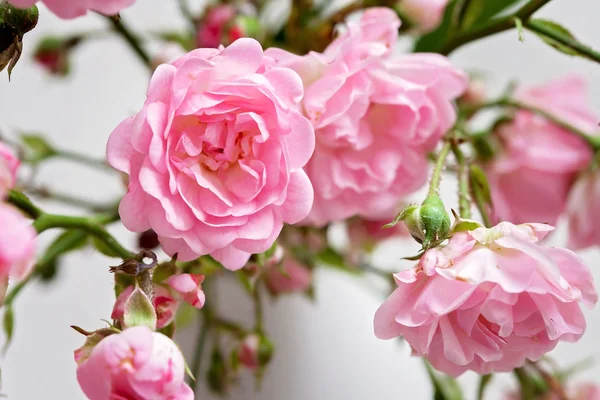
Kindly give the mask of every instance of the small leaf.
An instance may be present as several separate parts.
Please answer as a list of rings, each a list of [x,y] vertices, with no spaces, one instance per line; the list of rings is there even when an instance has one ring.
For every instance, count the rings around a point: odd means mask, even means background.
[[[471,165],[470,170],[470,174],[471,182],[472,186],[476,186],[473,189],[479,190],[487,204],[491,205],[492,203],[491,195],[488,181],[484,171],[476,165]]]
[[[455,9],[458,1],[452,0],[447,6],[444,13],[443,19],[437,29],[423,36],[415,43],[414,52],[435,52],[443,47],[443,45],[451,38],[454,24]]]
[[[464,9],[461,24],[462,30],[478,27],[487,23],[493,18],[498,16],[511,7],[523,1],[524,0],[470,0]]]
[[[14,330],[14,314],[12,304],[7,304],[5,310],[3,321],[3,327],[6,338],[6,341],[2,349],[2,353],[6,352],[9,346],[13,336]]]
[[[147,295],[137,286],[125,303],[124,315],[123,320],[125,327],[146,326],[152,330],[156,330],[157,318],[155,309]]]
[[[158,265],[155,269],[152,278],[153,278],[153,282],[158,283],[162,282],[171,276],[177,274],[177,267],[174,263],[170,262],[166,262]]]
[[[546,43],[557,50],[563,53],[576,56],[579,55],[585,57],[585,55],[581,55],[578,51],[559,42],[543,33],[545,31],[557,37],[577,41],[574,36],[569,30],[557,23],[552,21],[540,19],[536,19],[529,21],[529,25],[533,27],[533,31]]]
[[[515,16],[514,20],[516,28],[518,33],[518,37],[520,42],[524,42],[524,31],[522,22],[520,18],[516,17]]]
[[[22,134],[21,139],[25,148],[25,157],[26,161],[33,163],[37,163],[53,156],[56,155],[56,151],[43,137],[39,135],[27,134]]]

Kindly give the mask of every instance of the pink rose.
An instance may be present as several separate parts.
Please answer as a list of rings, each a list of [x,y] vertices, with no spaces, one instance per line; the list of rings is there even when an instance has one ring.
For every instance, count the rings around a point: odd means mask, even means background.
[[[204,306],[205,300],[205,295],[201,287],[201,284],[204,280],[204,275],[192,274],[180,274],[178,275],[174,275],[168,278],[167,282],[174,290],[178,292],[184,301],[197,308],[200,309]]]
[[[577,174],[589,164],[593,152],[584,141],[572,133],[553,124],[544,118],[525,111],[519,111],[512,122],[501,125],[497,132],[504,145],[504,153],[489,165],[487,171],[490,182],[494,204],[494,212],[497,220],[506,220],[515,223],[524,223],[530,221],[555,224],[560,214],[565,211],[568,195]],[[522,102],[541,108],[587,132],[593,133],[597,128],[597,121],[585,101],[586,83],[575,77],[567,77],[544,85],[531,87],[516,94]]]
[[[200,22],[198,26],[196,43],[199,48],[217,48],[222,44],[228,44],[233,42],[242,36],[236,26],[230,26],[233,22],[237,14],[237,9],[232,5],[226,4],[208,8],[204,17]]]
[[[184,383],[184,375],[185,361],[180,351],[174,342],[165,335],[152,331],[145,327],[132,327],[118,334],[113,334],[104,338],[93,349],[90,356],[77,367],[77,379],[85,395],[91,400],[137,399],[185,400],[194,398],[193,390]]]
[[[20,165],[20,161],[15,155],[10,148],[9,148],[0,141],[0,199],[4,198],[9,190],[15,186],[16,181],[17,171]]]
[[[157,329],[160,329],[170,324],[174,320],[179,304],[177,300],[173,296],[170,290],[161,285],[155,285],[155,295],[153,300],[153,304],[157,315]],[[111,319],[120,321],[122,324],[125,310],[125,304],[134,290],[134,286],[129,286],[121,292],[116,301],[111,315]]]
[[[449,0],[402,0],[400,4],[400,9],[403,15],[407,17],[410,21],[416,25],[418,31],[422,33],[427,33],[437,28],[440,24],[443,18],[445,10]]]
[[[313,191],[310,181],[302,169],[312,154],[314,147],[314,132],[308,120],[297,111],[297,105],[303,95],[302,81],[291,69],[273,66],[274,61],[264,56],[260,44],[256,40],[243,38],[224,49],[199,49],[191,52],[173,63],[159,66],[152,77],[146,102],[137,115],[122,122],[111,135],[107,148],[107,159],[113,167],[129,175],[129,187],[119,209],[123,224],[130,230],[140,233],[151,228],[157,233],[164,250],[170,255],[178,253],[179,260],[184,261],[210,254],[230,270],[244,267],[252,253],[262,253],[269,249],[279,234],[284,223],[295,224],[308,216],[313,200]]]
[[[433,149],[444,134],[454,125],[456,114],[452,101],[466,89],[468,81],[466,75],[454,68],[445,57],[433,54],[393,55],[392,50],[397,39],[400,22],[393,10],[385,8],[369,8],[363,14],[360,22],[348,24],[348,29],[321,54],[312,52],[302,57],[277,49],[269,49],[266,53],[277,59],[280,65],[291,67],[302,76],[306,89],[303,109],[315,128],[318,139],[315,152],[306,169],[315,189],[315,203],[307,222],[320,226],[356,215],[369,219],[384,219],[393,217],[397,212],[401,198],[417,189],[426,182],[428,170],[427,153]]]
[[[307,267],[292,257],[293,256],[288,255],[283,257],[282,264],[272,265],[268,266],[264,273],[265,282],[270,292],[275,295],[283,293],[304,292],[310,288],[312,281],[312,271]]]
[[[9,205],[0,203],[0,305],[2,304],[8,283],[9,278],[16,280],[21,280],[27,277],[31,272],[33,268],[35,260],[35,243],[36,233],[28,220],[23,216],[19,210]]]
[[[568,247],[575,250],[582,249],[593,246],[600,245],[600,231],[597,225],[597,221],[600,221],[600,174],[597,172],[591,172],[585,174],[578,179],[571,190],[568,203],[567,212],[569,231],[569,236]]]
[[[85,15],[89,10],[98,12],[109,16],[118,14],[122,10],[132,5],[136,0],[41,0],[45,5],[60,18],[70,19]],[[12,5],[19,8],[28,8],[37,3],[37,0],[7,0]]]
[[[590,271],[576,254],[566,249],[543,246],[537,244],[553,227],[540,224],[512,225],[505,221],[491,229],[479,228],[472,231],[456,233],[445,246],[432,249],[426,252],[416,267],[396,274],[395,278],[398,287],[375,314],[375,335],[383,340],[402,335],[413,349],[414,354],[426,357],[436,369],[455,377],[470,369],[481,374],[510,371],[524,364],[526,359],[537,360],[556,346],[559,341],[576,342],[585,331],[586,322],[579,305],[580,301],[589,306],[596,304],[597,296]]]

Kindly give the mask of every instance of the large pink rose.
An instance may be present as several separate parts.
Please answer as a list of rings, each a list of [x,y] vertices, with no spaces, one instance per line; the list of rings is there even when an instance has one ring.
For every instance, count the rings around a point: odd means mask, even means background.
[[[346,32],[339,37],[321,54],[312,52],[302,58],[278,49],[269,49],[266,53],[277,59],[280,65],[288,66],[300,73],[306,88],[303,109],[315,128],[317,139],[316,151],[306,169],[315,189],[315,204],[307,222],[320,226],[356,215],[369,219],[388,219],[397,213],[401,197],[419,188],[427,179],[428,165],[426,156],[455,122],[456,114],[452,101],[466,89],[468,81],[465,75],[454,68],[445,57],[433,54],[392,55],[397,37],[400,22],[393,10],[385,8],[371,8],[364,12],[359,22],[349,24]]]
[[[575,250],[600,245],[600,229],[598,229],[598,221],[600,221],[600,174],[596,171],[585,174],[579,178],[571,190],[567,210],[569,232],[568,247]]]
[[[107,15],[116,15],[123,9],[132,5],[137,0],[41,0],[45,5],[60,18],[70,19],[85,15],[88,10],[95,11]],[[21,8],[27,8],[32,6],[39,0],[7,0],[12,5]]]
[[[578,173],[588,165],[592,156],[592,151],[584,141],[572,133],[553,124],[544,118],[525,111],[519,111],[512,122],[502,125],[497,132],[504,144],[504,153],[489,165],[487,171],[491,186],[495,212],[497,220],[506,220],[514,223],[537,222],[555,224],[558,218],[565,210],[569,191]],[[584,81],[576,77],[567,77],[544,85],[531,87],[517,93],[517,97],[523,102],[541,108],[591,134],[597,130],[597,120],[586,101],[586,86]]]
[[[514,225],[504,222],[491,229],[479,228],[469,232],[456,233],[445,246],[432,249],[426,252],[416,267],[394,275],[398,287],[375,314],[375,334],[382,339],[404,336],[415,354],[426,357],[436,369],[456,377],[469,369],[483,375],[493,372],[507,372],[524,364],[526,359],[536,360],[551,350],[561,341],[576,342],[585,331],[586,322],[578,302],[591,306],[597,302],[597,296],[590,271],[576,254],[566,249],[542,246],[537,243],[553,228],[542,224]]]
[[[447,5],[450,0],[402,0],[400,3],[400,9],[403,15],[407,17],[410,21],[415,24],[418,31],[425,33],[436,29],[441,22]]]
[[[129,187],[119,209],[123,224],[132,231],[141,232],[151,228],[157,233],[164,250],[171,255],[178,253],[179,260],[190,260],[209,253],[229,269],[241,268],[248,260],[251,254],[264,252],[271,247],[285,223],[296,223],[308,216],[313,200],[313,188],[303,169],[314,149],[314,132],[309,121],[298,112],[297,105],[303,95],[302,81],[292,69],[273,66],[273,60],[265,57],[258,41],[243,38],[224,49],[197,49],[170,64],[159,66],[152,77],[146,102],[137,115],[122,122],[111,135],[107,148],[107,159],[113,167],[129,175]]]
[[[1,142],[0,143],[0,200],[5,197],[9,189],[13,188],[16,182],[16,177],[20,162],[11,149]]]
[[[12,280],[20,280],[26,277],[31,273],[35,260],[35,243],[36,233],[31,224],[23,215],[19,210],[9,205],[0,203],[0,304],[2,304],[8,283],[9,278]]]
[[[90,400],[115,400],[119,399],[138,400],[151,399],[174,400],[194,400],[193,390],[184,382],[185,361],[179,349],[173,341],[161,333],[153,332],[146,327],[132,327],[118,334],[112,334],[101,340],[99,344],[94,347],[88,358],[80,362],[77,369],[77,378],[82,390]]]

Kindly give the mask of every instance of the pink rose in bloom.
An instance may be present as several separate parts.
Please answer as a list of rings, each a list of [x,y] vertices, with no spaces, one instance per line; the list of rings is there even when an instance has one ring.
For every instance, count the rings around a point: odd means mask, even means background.
[[[196,274],[180,274],[178,275],[174,275],[168,278],[167,282],[173,289],[179,293],[184,301],[197,308],[200,309],[204,306],[205,300],[205,295],[201,287],[201,284],[204,280],[204,276]]]
[[[275,295],[284,293],[303,292],[310,288],[312,280],[312,271],[304,265],[288,254],[283,259],[281,265],[272,265],[267,268],[264,273],[265,282],[269,291]]]
[[[259,358],[259,354],[260,338],[257,334],[252,334],[245,337],[240,346],[238,353],[238,357],[241,364],[245,367],[251,370],[257,369],[260,365]]]
[[[597,221],[600,221],[600,174],[595,172],[591,173],[587,173],[580,177],[574,185],[569,195],[569,200],[567,210],[569,232],[568,247],[575,250],[582,249],[593,246],[600,245],[600,231],[597,225]]]
[[[174,342],[165,335],[152,331],[146,327],[132,327],[120,333],[108,336],[100,341],[92,351],[90,356],[77,367],[77,378],[82,390],[90,400],[113,400],[117,399],[140,400],[152,399],[171,400],[194,400],[193,390],[184,382],[184,371],[185,361],[180,351]]]
[[[422,186],[427,181],[428,165],[426,156],[456,121],[456,112],[452,102],[466,89],[468,81],[466,75],[454,68],[445,57],[433,54],[393,55],[392,51],[397,39],[400,22],[393,10],[386,8],[369,8],[363,14],[359,23],[349,22],[347,31],[337,38],[322,54],[312,52],[302,57],[277,49],[270,49],[265,53],[278,59],[279,65],[291,67],[300,74],[306,87],[303,108],[316,130],[317,142],[315,153],[306,168],[308,174],[315,188],[315,203],[307,222],[320,226],[356,215],[369,219],[384,219],[393,217],[397,212],[401,198]]]
[[[260,45],[256,40],[243,38],[224,49],[198,49],[169,64],[159,66],[152,77],[146,102],[137,115],[122,122],[111,135],[107,148],[107,159],[113,167],[129,175],[129,188],[119,208],[123,224],[130,230],[140,233],[151,228],[157,233],[164,250],[170,255],[178,253],[179,260],[184,262],[209,253],[229,269],[238,269],[244,266],[252,253],[262,253],[269,249],[279,234],[284,223],[295,224],[308,216],[313,200],[313,187],[302,169],[314,151],[314,132],[309,121],[299,113],[297,105],[303,95],[302,81],[292,69],[274,66],[274,61],[264,55]]]
[[[157,329],[160,329],[170,324],[174,320],[179,304],[168,289],[160,285],[155,285],[155,295],[153,301],[157,316]],[[134,290],[133,285],[123,290],[116,301],[111,315],[111,319],[123,322],[125,308],[125,304]]]
[[[526,111],[519,111],[512,122],[501,125],[497,132],[504,145],[504,154],[490,164],[487,169],[494,203],[494,212],[497,220],[505,220],[515,223],[524,223],[530,221],[555,224],[560,214],[565,211],[568,195],[577,174],[591,162],[592,151],[582,139],[542,117]],[[517,93],[517,98],[522,102],[541,108],[591,134],[597,130],[598,119],[594,116],[586,102],[586,85],[582,79],[575,77],[569,77],[538,86],[530,87]]]
[[[19,210],[7,204],[0,204],[0,304],[2,304],[8,283],[9,277],[17,281],[26,278],[31,272],[35,262],[35,243],[36,233],[30,223]]]
[[[430,32],[438,27],[442,21],[445,10],[449,0],[402,0],[400,3],[400,8],[404,16],[406,16],[410,21],[416,25],[419,32],[424,33]]]
[[[59,17],[65,19],[70,19],[85,15],[89,11],[95,11],[109,16],[118,14],[122,10],[132,5],[136,0],[42,0],[43,4]],[[7,0],[12,5],[19,8],[28,8],[37,3],[37,0]]]
[[[490,229],[484,228],[454,234],[446,246],[431,249],[425,253],[416,267],[396,274],[395,279],[398,287],[376,312],[374,324],[376,336],[382,339],[404,336],[416,355],[426,357],[436,369],[455,377],[470,369],[480,374],[510,371],[524,364],[526,359],[537,360],[556,346],[559,341],[576,342],[585,331],[586,323],[579,305],[580,301],[591,307],[598,300],[590,271],[576,254],[566,249],[543,246],[536,243],[554,228],[541,224],[512,225],[506,221]]]
[[[20,165],[20,162],[11,149],[1,142],[0,143],[0,199],[4,198],[9,190],[13,188],[16,182],[17,171]]]
[[[196,42],[198,47],[216,48],[223,44],[227,44],[232,43],[243,36],[239,27],[232,25],[237,14],[237,10],[233,5],[227,4],[222,4],[208,9],[204,17],[200,22],[197,31],[197,38]]]

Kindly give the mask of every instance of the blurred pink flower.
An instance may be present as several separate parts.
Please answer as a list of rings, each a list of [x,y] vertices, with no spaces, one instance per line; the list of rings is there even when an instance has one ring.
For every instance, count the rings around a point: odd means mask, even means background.
[[[167,282],[173,289],[179,293],[184,301],[197,308],[200,309],[204,306],[205,300],[205,295],[202,289],[201,285],[204,280],[204,275],[192,274],[180,274],[178,275],[174,275],[168,278]]]
[[[277,60],[278,64],[292,68],[300,74],[307,90],[302,107],[315,128],[317,136],[316,150],[306,169],[315,189],[315,203],[307,222],[320,226],[357,215],[367,219],[391,219],[397,212],[402,197],[416,190],[426,182],[428,171],[427,153],[433,149],[444,134],[454,125],[456,114],[453,102],[467,87],[467,76],[451,65],[447,58],[434,54],[393,55],[393,49],[397,39],[400,22],[395,12],[387,8],[370,8],[363,13],[359,22],[349,22],[346,30],[322,54],[313,52],[301,57],[278,49],[270,49],[265,53]]]
[[[290,255],[285,255],[280,264],[267,266],[264,273],[265,282],[269,291],[275,295],[284,293],[303,292],[310,288],[312,281],[312,271],[306,266],[302,264]]]
[[[508,372],[524,364],[526,359],[536,360],[551,350],[561,341],[576,342],[585,331],[586,322],[578,302],[593,306],[598,299],[590,271],[576,254],[566,249],[543,246],[536,243],[554,228],[540,224],[514,225],[504,222],[490,229],[482,228],[454,234],[446,246],[431,249],[425,253],[415,268],[395,274],[398,287],[377,311],[375,317],[375,335],[383,340],[403,335],[415,354],[426,357],[436,369],[455,377],[468,370],[483,374],[494,372]]]
[[[356,217],[358,218],[350,218],[347,222],[348,233],[351,249],[369,249],[379,242],[394,237],[401,237],[403,236],[410,237],[410,234],[405,224],[399,223],[390,228],[384,228],[384,225],[388,224],[391,220],[368,220]]]
[[[132,5],[136,0],[42,0],[42,3],[60,18],[70,19],[85,15],[89,11],[95,11],[110,16],[118,14],[122,10]],[[27,8],[33,6],[38,0],[8,0],[9,3],[18,8]]]
[[[92,349],[90,356],[77,367],[77,378],[82,390],[90,400],[104,400],[127,399],[135,400],[150,399],[173,400],[194,400],[193,390],[184,382],[185,361],[180,351],[175,343],[165,335],[152,331],[145,327],[132,327],[118,334],[113,334],[104,338]]]
[[[2,304],[7,287],[9,278],[18,281],[27,277],[32,271],[35,261],[35,245],[36,233],[31,224],[23,215],[19,210],[7,204],[0,203],[0,304]]]
[[[178,307],[179,303],[173,296],[170,290],[159,284],[154,286],[155,294],[153,301],[157,316],[157,324],[156,328],[160,329],[170,324],[174,320]],[[113,310],[111,315],[111,319],[123,322],[125,308],[125,304],[135,288],[133,286],[129,286],[121,292],[114,305]]]
[[[240,347],[238,353],[238,357],[241,364],[246,368],[253,370],[257,369],[260,365],[259,359],[259,355],[260,337],[256,334],[251,334],[246,336],[240,344]]]
[[[265,57],[258,41],[242,38],[225,49],[197,49],[170,64],[158,66],[151,81],[145,105],[137,115],[122,122],[111,135],[107,147],[107,159],[113,167],[129,175],[129,187],[119,209],[123,224],[130,230],[140,233],[151,228],[157,233],[164,250],[170,255],[178,253],[179,260],[184,262],[209,253],[229,269],[239,269],[245,265],[251,254],[264,252],[270,248],[285,223],[295,224],[308,216],[313,200],[313,187],[302,169],[314,151],[314,132],[308,120],[299,113],[297,105],[303,96],[302,81],[292,69],[274,66],[273,60]]]
[[[488,165],[487,171],[491,187],[496,221],[505,220],[515,223],[536,222],[555,224],[559,216],[565,211],[568,194],[579,172],[591,162],[592,150],[582,139],[542,117],[526,111],[519,111],[512,122],[501,125],[497,132],[504,144],[504,153]],[[586,84],[581,78],[571,76],[542,85],[530,87],[517,93],[517,98],[524,103],[541,108],[591,134],[596,130],[598,121],[591,111],[586,101]]]
[[[9,190],[13,188],[16,182],[17,171],[20,165],[20,162],[11,149],[1,142],[0,143],[0,200],[4,198]]]
[[[600,174],[596,171],[585,174],[578,179],[571,190],[567,210],[568,224],[569,228],[568,247],[575,250],[583,249],[588,247],[600,245],[600,230],[597,225],[597,221],[600,221]]]
[[[400,9],[403,15],[407,17],[410,21],[416,25],[417,30],[421,33],[427,33],[437,28],[440,24],[443,18],[444,13],[449,0],[402,0],[400,3]]]
[[[237,14],[236,7],[230,4],[221,4],[214,7],[208,8],[204,17],[198,24],[196,44],[201,48],[218,48],[221,44],[228,45],[243,36],[239,27],[232,25]]]

